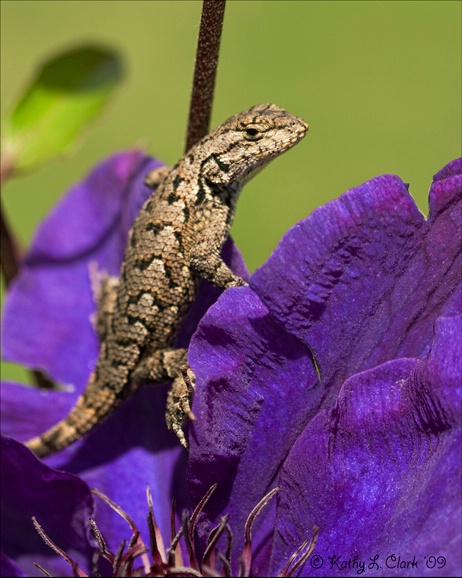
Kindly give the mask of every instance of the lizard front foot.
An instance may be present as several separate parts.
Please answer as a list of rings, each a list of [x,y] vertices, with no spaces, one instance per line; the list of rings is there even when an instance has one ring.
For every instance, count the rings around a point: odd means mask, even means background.
[[[247,282],[239,276],[235,276],[235,278],[227,283],[226,286],[227,290],[228,288],[239,287],[248,286],[248,282]]]
[[[191,405],[194,393],[196,379],[194,373],[188,365],[183,365],[174,381],[168,393],[166,411],[166,417],[167,427],[176,434],[181,444],[188,449],[188,444],[184,434],[184,428],[189,420],[194,421],[195,417],[191,409]]]

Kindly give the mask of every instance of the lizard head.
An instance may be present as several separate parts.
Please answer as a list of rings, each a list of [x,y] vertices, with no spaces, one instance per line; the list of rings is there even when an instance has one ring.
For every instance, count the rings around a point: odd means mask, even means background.
[[[207,143],[207,158],[202,167],[202,173],[212,183],[223,186],[234,186],[239,188],[272,160],[297,144],[306,134],[308,127],[306,122],[273,104],[262,104],[255,106],[244,112],[231,117],[206,137],[203,142]]]

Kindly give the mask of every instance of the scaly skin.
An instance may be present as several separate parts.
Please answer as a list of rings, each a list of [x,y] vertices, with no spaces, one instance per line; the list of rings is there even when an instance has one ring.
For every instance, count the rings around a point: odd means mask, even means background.
[[[233,116],[193,147],[162,179],[155,193],[148,199],[136,219],[130,233],[120,280],[108,276],[99,288],[97,328],[101,342],[98,362],[85,390],[67,417],[41,436],[31,440],[26,444],[36,455],[43,457],[69,446],[106,418],[144,382],[174,381],[173,392],[168,399],[167,424],[176,432],[182,443],[187,445],[182,430],[184,414],[192,418],[186,394],[180,393],[193,376],[187,365],[187,350],[172,347],[185,316],[196,295],[199,282],[203,277],[222,289],[245,285],[244,281],[233,273],[219,256],[234,217],[236,203],[243,185],[272,160],[298,143],[306,134],[308,127],[305,122],[273,104],[256,105],[244,113]],[[154,183],[155,175],[147,180]]]

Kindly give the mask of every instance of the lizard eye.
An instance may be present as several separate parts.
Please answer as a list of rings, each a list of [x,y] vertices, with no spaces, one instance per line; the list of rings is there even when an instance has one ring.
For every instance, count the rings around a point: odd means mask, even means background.
[[[260,128],[253,126],[249,126],[245,128],[245,137],[249,140],[254,141],[260,139],[263,135],[263,131],[260,130]]]

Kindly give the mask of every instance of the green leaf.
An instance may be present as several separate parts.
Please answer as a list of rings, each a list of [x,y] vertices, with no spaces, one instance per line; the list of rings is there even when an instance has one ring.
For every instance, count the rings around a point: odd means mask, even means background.
[[[75,48],[59,55],[44,63],[3,124],[4,132],[2,139],[3,156],[12,167],[14,172],[30,170],[35,168],[54,157],[67,152],[74,147],[76,141],[84,126],[101,112],[122,75],[121,61],[117,53],[106,48],[88,45]]]

